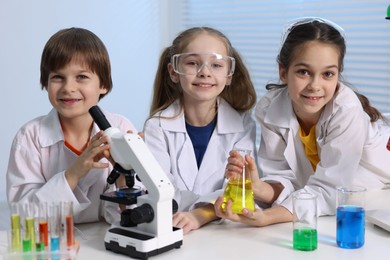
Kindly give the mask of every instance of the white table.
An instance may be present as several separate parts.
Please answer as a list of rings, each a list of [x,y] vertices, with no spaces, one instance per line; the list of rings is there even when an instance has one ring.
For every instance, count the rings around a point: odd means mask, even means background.
[[[292,248],[292,223],[284,223],[261,228],[249,227],[238,223],[226,222],[222,224],[211,223],[185,236],[181,247],[150,258],[151,259],[181,259],[185,260],[228,259],[240,260],[259,259],[328,259],[332,260],[339,259],[388,259],[390,254],[390,233],[366,221],[365,245],[359,249],[343,249],[336,246],[336,225],[334,216],[319,217],[318,224],[318,246],[317,250],[309,252],[297,251]],[[103,239],[106,231],[110,226],[105,223],[94,223],[77,225],[76,235],[76,239],[80,242],[80,247],[78,258],[82,260],[87,259],[93,260],[106,259],[129,259],[128,256],[114,253],[105,249]],[[366,209],[390,209],[390,189],[378,192],[370,192],[367,197]],[[3,230],[0,234],[0,243],[4,246],[5,234]]]

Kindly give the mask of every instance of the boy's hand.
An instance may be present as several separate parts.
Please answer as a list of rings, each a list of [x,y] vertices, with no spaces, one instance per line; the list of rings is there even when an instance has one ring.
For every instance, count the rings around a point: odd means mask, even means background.
[[[82,153],[71,165],[65,172],[65,176],[72,190],[77,186],[79,180],[83,177],[93,168],[106,168],[110,165],[107,163],[103,163],[99,162],[102,158],[106,157],[105,154],[109,149],[108,141],[108,137],[103,137],[103,131],[99,131],[96,135],[92,137],[89,145]]]

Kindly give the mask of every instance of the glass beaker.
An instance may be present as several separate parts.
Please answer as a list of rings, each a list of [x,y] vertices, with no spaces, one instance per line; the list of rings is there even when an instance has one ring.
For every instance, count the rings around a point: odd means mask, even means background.
[[[317,209],[317,205],[316,196],[310,193],[302,191],[298,191],[293,194],[293,248],[297,250],[308,251],[314,251],[317,247]]]
[[[222,210],[225,211],[227,202],[230,200],[232,201],[232,205],[231,209],[233,213],[241,214],[243,209],[246,208],[252,211],[255,211],[254,195],[253,195],[251,179],[250,174],[246,173],[245,158],[246,155],[250,155],[251,151],[249,150],[236,150],[240,155],[242,160],[244,160],[244,164],[241,175],[238,175],[234,178],[229,179],[223,194],[223,202],[221,206]]]
[[[353,186],[349,187],[337,187],[337,209],[336,213],[337,225],[337,233],[336,235],[337,245],[342,248],[347,248],[352,249],[359,248],[363,246],[365,241],[365,208],[364,210],[366,188],[358,186]]]

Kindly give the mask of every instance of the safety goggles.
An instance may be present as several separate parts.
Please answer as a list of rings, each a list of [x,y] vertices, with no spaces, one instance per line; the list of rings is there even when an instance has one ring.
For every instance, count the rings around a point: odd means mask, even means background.
[[[283,31],[281,42],[282,47],[284,43],[291,31],[297,26],[310,23],[314,21],[327,24],[328,25],[339,31],[339,32],[345,40],[345,34],[344,29],[335,23],[326,19],[318,17],[303,17],[295,19],[294,19],[289,22],[285,27]]]
[[[235,59],[232,57],[219,54],[215,53],[182,53],[171,56],[171,63],[175,72],[182,75],[196,75],[200,72],[206,67],[210,71],[212,75],[220,77],[228,77],[233,75],[235,67]]]

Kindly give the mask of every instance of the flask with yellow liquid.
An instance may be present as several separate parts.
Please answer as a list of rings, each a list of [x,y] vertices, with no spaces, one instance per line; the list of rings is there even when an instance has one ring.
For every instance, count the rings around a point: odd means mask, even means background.
[[[242,175],[239,175],[234,178],[229,179],[226,187],[224,191],[223,202],[221,206],[223,211],[227,210],[226,209],[226,203],[230,200],[232,201],[232,205],[231,209],[233,213],[241,214],[243,209],[246,208],[252,211],[255,211],[255,206],[251,180],[250,174],[246,173],[246,167],[244,162],[244,166],[242,170]],[[245,155],[250,155],[251,150],[235,150],[240,153],[242,159],[245,160]]]

